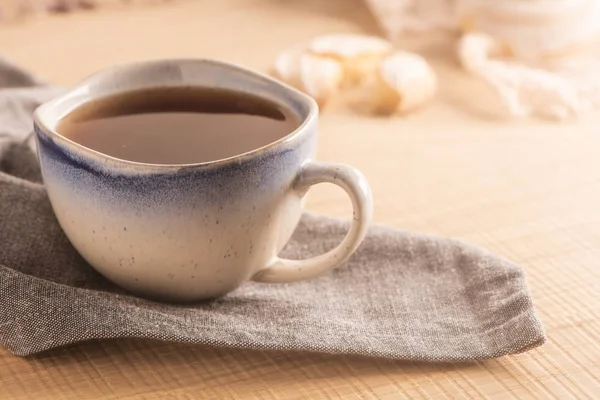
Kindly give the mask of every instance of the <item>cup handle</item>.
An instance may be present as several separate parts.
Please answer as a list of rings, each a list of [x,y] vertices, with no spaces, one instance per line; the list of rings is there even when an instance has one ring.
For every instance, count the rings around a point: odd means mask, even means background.
[[[350,229],[342,241],[337,247],[326,253],[306,260],[291,260],[277,257],[269,266],[255,274],[251,280],[266,283],[280,283],[293,282],[316,277],[341,265],[351,256],[361,243],[366,233],[371,220],[373,206],[371,190],[367,180],[361,172],[350,166],[342,164],[325,163],[310,161],[304,165],[295,182],[294,189],[301,192],[305,192],[313,185],[320,183],[332,183],[344,189],[351,199],[353,207],[353,219]]]

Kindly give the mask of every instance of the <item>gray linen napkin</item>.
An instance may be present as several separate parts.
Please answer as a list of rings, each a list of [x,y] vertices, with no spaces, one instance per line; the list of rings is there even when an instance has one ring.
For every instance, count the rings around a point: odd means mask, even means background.
[[[480,360],[524,351],[540,345],[546,340],[543,328],[535,313],[522,269],[489,253],[456,241],[379,227],[372,228],[365,241],[346,266],[314,280],[282,285],[249,283],[224,298],[194,305],[163,304],[132,296],[101,277],[76,252],[63,233],[54,216],[43,185],[35,156],[25,139],[31,130],[31,110],[56,91],[4,60],[0,60],[0,133],[6,138],[0,141],[0,343],[14,354],[23,356],[86,340],[133,337],[268,350],[301,350],[366,355],[427,362],[446,362]],[[306,214],[285,251],[285,256],[305,258],[330,249],[338,243],[348,227],[346,222]]]

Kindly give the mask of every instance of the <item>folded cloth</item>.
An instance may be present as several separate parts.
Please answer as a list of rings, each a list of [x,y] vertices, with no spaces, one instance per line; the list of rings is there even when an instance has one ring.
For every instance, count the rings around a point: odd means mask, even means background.
[[[87,264],[71,245],[54,216],[27,133],[31,131],[31,110],[54,90],[0,58],[0,104],[5,106],[0,113],[0,157],[0,344],[16,355],[24,356],[86,340],[132,337],[266,350],[298,350],[365,355],[426,362],[447,362],[481,360],[525,351],[542,344],[546,337],[535,312],[522,268],[485,251],[456,241],[381,227],[373,227],[355,255],[342,267],[317,279],[297,283],[276,285],[248,283],[223,298],[191,305],[160,303],[133,296],[108,281]],[[306,214],[283,254],[290,258],[308,258],[337,245],[349,227],[347,222]]]

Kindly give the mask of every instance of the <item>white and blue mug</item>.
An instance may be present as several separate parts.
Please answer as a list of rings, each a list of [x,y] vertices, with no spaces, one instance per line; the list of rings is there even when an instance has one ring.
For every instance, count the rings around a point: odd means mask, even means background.
[[[372,200],[369,186],[363,175],[353,167],[316,161],[318,107],[311,98],[271,78],[227,63],[205,60],[166,60],[139,63],[109,68],[90,77],[62,96],[40,106],[34,115],[39,161],[51,204],[62,228],[77,251],[103,276],[133,293],[167,301],[196,301],[224,295],[248,280],[271,283],[291,282],[315,277],[340,265],[349,258],[364,238],[372,213]],[[55,129],[63,117],[84,103],[108,96],[136,90],[177,86],[215,87],[257,95],[286,107],[298,116],[301,124],[296,130],[274,142],[246,153],[217,161],[182,165],[148,164],[117,159],[85,147],[61,135]],[[290,260],[277,257],[299,222],[308,187],[321,182],[330,182],[343,188],[351,198],[354,209],[352,225],[341,244],[327,253],[307,260]]]

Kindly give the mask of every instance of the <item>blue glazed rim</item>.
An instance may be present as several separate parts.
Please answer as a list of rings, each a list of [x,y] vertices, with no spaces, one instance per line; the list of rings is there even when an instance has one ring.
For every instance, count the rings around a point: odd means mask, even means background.
[[[133,172],[157,172],[161,173],[200,168],[210,168],[246,162],[263,155],[292,147],[301,141],[302,137],[310,131],[310,126],[316,122],[318,115],[318,105],[313,98],[286,84],[267,75],[233,63],[201,58],[195,59],[182,59],[150,60],[117,65],[104,69],[89,76],[66,93],[37,107],[33,114],[34,127],[38,139],[52,143],[70,157],[75,158],[80,162],[85,161],[106,168],[107,160],[116,167],[122,167]],[[51,117],[44,117],[48,110],[59,105],[78,92],[85,92],[91,82],[98,80],[120,70],[166,65],[189,65],[193,64],[200,68],[204,66],[220,68],[225,72],[229,72],[247,77],[249,81],[260,83],[280,93],[280,97],[288,99],[287,103],[282,100],[278,102],[297,113],[303,121],[296,129],[285,136],[264,146],[254,149],[244,153],[212,161],[186,164],[158,164],[130,161],[111,156],[86,147],[62,135],[52,128],[44,121]],[[87,98],[79,101],[72,109],[100,96],[88,94]],[[306,116],[294,108],[294,104],[306,107]],[[54,118],[57,122],[69,112],[65,112],[61,117]],[[120,94],[131,90],[121,90]]]

